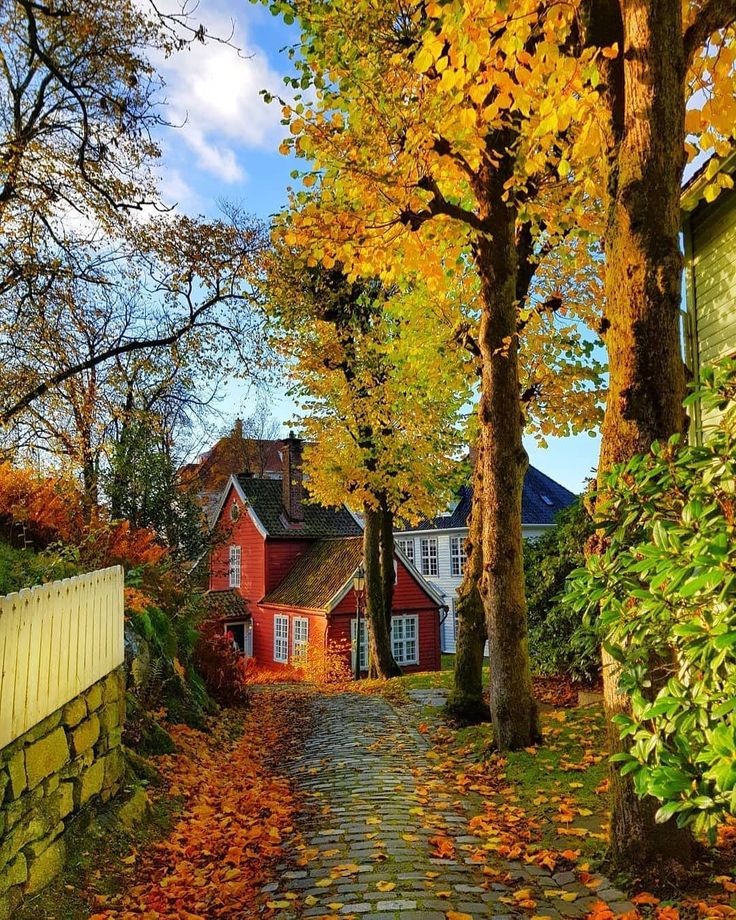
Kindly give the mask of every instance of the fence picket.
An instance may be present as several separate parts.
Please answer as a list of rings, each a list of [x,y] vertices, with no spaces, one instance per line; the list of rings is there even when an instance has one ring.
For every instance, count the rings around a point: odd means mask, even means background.
[[[123,573],[120,566],[28,589],[0,598],[0,750],[123,662]]]

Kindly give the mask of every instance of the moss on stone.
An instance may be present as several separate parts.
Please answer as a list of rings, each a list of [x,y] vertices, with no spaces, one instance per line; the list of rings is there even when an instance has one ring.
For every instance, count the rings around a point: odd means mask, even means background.
[[[26,858],[23,853],[18,853],[14,859],[0,872],[0,894],[4,894],[11,888],[26,882],[28,874],[28,867]]]
[[[62,718],[63,724],[69,727],[73,727],[79,724],[87,715],[87,705],[84,698],[80,696],[70,701],[63,707],[62,714]]]
[[[34,743],[25,750],[25,765],[29,788],[33,789],[45,778],[63,767],[69,761],[69,750],[65,732],[63,728],[59,727],[50,734]]]
[[[50,883],[63,867],[65,854],[65,849],[63,839],[59,838],[49,845],[29,866],[28,879],[25,886],[25,894],[32,894],[40,890]]]
[[[145,820],[150,810],[150,800],[145,790],[140,786],[133,793],[130,799],[121,806],[118,813],[121,826],[128,833],[132,833],[136,827]]]
[[[100,734],[100,721],[97,714],[93,713],[90,717],[81,723],[72,731],[70,736],[72,755],[75,757],[92,748],[99,738]]]
[[[105,774],[105,765],[104,760],[98,760],[86,769],[81,775],[76,782],[76,801],[77,807],[81,806],[94,796],[100,793],[103,786]]]
[[[18,799],[27,787],[27,781],[24,752],[19,749],[9,760],[7,766],[8,774],[10,785],[10,794],[12,799]]]
[[[88,709],[90,713],[100,708],[103,700],[102,693],[102,689],[100,683],[92,685],[86,693],[86,701]]]

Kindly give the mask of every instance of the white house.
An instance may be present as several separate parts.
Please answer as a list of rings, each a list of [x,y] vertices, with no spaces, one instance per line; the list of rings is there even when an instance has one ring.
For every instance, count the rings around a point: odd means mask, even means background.
[[[430,583],[434,584],[444,595],[449,611],[441,626],[442,652],[454,652],[456,631],[456,595],[463,576],[465,557],[465,541],[468,535],[467,522],[472,500],[472,487],[468,485],[461,487],[456,500],[446,513],[407,529],[399,530],[395,533],[396,544],[408,559]],[[535,468],[530,465],[525,478],[522,496],[522,531],[525,539],[534,539],[553,526],[556,514],[576,500],[574,494]]]

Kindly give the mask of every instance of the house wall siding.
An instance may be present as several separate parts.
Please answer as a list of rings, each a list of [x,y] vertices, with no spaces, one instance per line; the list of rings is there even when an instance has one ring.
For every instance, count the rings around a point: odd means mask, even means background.
[[[402,610],[396,606],[395,616],[408,615],[416,615],[418,619],[419,639],[418,645],[419,657],[419,664],[402,666],[402,670],[409,673],[423,671],[440,670],[441,660],[439,641],[439,617],[437,608],[431,608],[419,609],[415,608]],[[329,642],[337,642],[344,643],[349,646],[351,639],[351,621],[356,616],[354,606],[352,612],[333,613],[329,619],[327,637]]]
[[[296,560],[300,556],[312,545],[310,541],[302,540],[274,540],[269,538],[267,542],[267,548],[265,582],[265,594],[277,586],[286,576],[293,566]]]
[[[736,352],[736,228],[736,190],[723,191],[712,205],[703,204],[690,216],[686,230],[690,234],[688,239],[690,311],[693,322],[699,368],[713,363]],[[709,417],[704,413],[700,423],[705,431],[718,418],[712,412]]]
[[[210,574],[210,590],[225,590],[229,588],[229,546],[238,544],[241,548],[241,582],[239,593],[253,605],[265,595],[265,540],[255,525],[232,488],[222,510],[216,531],[216,545],[212,552]],[[230,517],[232,504],[237,501],[240,508],[240,515],[234,523]]]
[[[421,538],[436,538],[438,542],[438,576],[422,576],[443,594],[450,610],[441,625],[441,647],[444,652],[454,653],[456,648],[454,622],[452,614],[453,606],[463,576],[451,575],[451,555],[450,538],[460,536],[463,541],[467,538],[468,533],[467,528],[454,530],[425,530],[412,533],[398,533],[394,535],[396,541],[414,540],[414,555],[416,568],[421,572]],[[523,525],[522,530],[524,539],[536,539],[549,528],[543,526]]]

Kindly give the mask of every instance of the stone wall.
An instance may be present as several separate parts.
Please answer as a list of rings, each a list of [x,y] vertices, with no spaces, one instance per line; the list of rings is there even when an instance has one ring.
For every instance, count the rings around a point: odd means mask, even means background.
[[[125,714],[125,675],[122,667],[107,675],[0,751],[0,920],[9,916],[24,897],[41,889],[62,869],[65,856],[64,829],[82,806],[106,801],[119,791],[125,770],[120,738]]]

